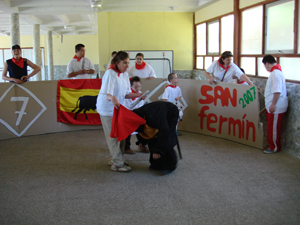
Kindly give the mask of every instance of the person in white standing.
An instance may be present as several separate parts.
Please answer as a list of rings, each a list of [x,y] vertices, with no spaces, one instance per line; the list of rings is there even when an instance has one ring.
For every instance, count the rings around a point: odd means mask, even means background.
[[[102,83],[100,91],[98,95],[96,107],[97,111],[100,115],[101,120],[104,133],[106,140],[111,156],[108,163],[111,167],[111,171],[126,172],[132,170],[125,161],[123,157],[125,148],[125,140],[118,142],[116,138],[110,138],[114,107],[119,108],[121,103],[123,106],[125,98],[135,98],[140,97],[143,93],[132,93],[130,88],[129,77],[127,72],[126,72],[129,66],[129,54],[123,51],[119,51],[113,59],[109,69],[105,73],[102,79]]]
[[[72,60],[68,63],[67,70],[66,75],[67,73],[68,78],[79,79],[89,79],[93,78],[90,76],[95,73],[95,69],[93,63],[89,59],[85,57],[85,46],[82,44],[77,44],[75,47],[75,53],[76,53]]]
[[[156,76],[155,72],[152,67],[148,64],[144,62],[144,56],[142,53],[138,53],[137,52],[135,60],[136,59],[135,65],[130,68],[129,72],[129,76],[132,77],[137,76],[141,78],[151,79],[152,78],[156,78]]]
[[[267,139],[269,146],[264,152],[265,154],[275,153],[281,150],[281,140],[280,136],[281,128],[281,123],[285,113],[288,107],[288,100],[287,95],[285,78],[280,65],[276,62],[275,58],[271,55],[266,55],[262,61],[266,69],[270,74],[267,81],[264,95],[265,99],[265,106],[267,117]]]
[[[165,101],[170,102],[174,104],[175,104],[175,102],[180,100],[182,96],[181,90],[179,86],[177,85],[178,83],[178,78],[176,73],[170,73],[168,76],[168,80],[170,83],[170,85],[167,85],[164,92],[162,96],[162,100]],[[181,136],[181,133],[177,131],[177,125],[176,128],[176,132],[178,136]]]

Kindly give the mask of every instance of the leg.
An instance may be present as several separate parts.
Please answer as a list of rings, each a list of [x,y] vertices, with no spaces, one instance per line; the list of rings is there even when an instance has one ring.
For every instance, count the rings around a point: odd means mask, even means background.
[[[124,165],[123,155],[122,151],[124,151],[124,141],[119,142],[118,143],[117,138],[111,138],[110,135],[111,131],[112,117],[108,116],[100,116],[102,123],[102,125],[104,132],[106,140],[112,159],[112,161],[116,166],[121,167]]]
[[[281,139],[280,135],[281,129],[281,124],[284,114],[285,113],[278,114],[274,114],[268,113],[266,110],[267,116],[267,139],[269,146],[269,150],[270,148],[273,152],[277,152],[281,150]]]

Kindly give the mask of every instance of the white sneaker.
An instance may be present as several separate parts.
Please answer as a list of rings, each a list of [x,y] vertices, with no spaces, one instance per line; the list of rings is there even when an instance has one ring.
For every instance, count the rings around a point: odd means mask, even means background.
[[[127,172],[131,171],[131,167],[127,166],[124,165],[123,167],[119,167],[115,165],[112,165],[111,168],[112,171],[121,172]]]
[[[114,164],[111,158],[111,156],[108,161],[108,165],[111,166]],[[125,166],[129,166],[129,163],[125,161],[124,160],[124,164]]]

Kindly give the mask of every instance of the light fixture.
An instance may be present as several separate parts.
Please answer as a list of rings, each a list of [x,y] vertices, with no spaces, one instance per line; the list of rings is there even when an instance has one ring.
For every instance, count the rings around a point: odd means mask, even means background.
[[[102,6],[101,1],[97,0],[91,0],[91,7],[94,8],[100,8]]]
[[[71,28],[71,25],[64,25],[64,29],[68,29]]]

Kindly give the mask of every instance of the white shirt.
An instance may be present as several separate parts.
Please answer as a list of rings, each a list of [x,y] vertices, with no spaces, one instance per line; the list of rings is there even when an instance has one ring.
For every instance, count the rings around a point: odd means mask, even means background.
[[[146,65],[144,69],[139,69],[141,70],[136,69],[135,64],[131,67],[129,71],[129,75],[130,77],[137,76],[141,78],[155,77],[156,79],[156,75],[153,69],[150,65],[146,63]]]
[[[138,100],[138,96],[136,99],[135,97],[133,101],[133,99],[126,99],[124,100],[124,104],[123,104],[127,109],[131,110],[139,108],[143,106],[144,104],[144,100],[142,100],[132,109],[130,109],[130,107],[134,102]],[[139,93],[142,93],[140,90]]]
[[[243,73],[237,65],[233,63],[231,63],[227,73],[226,70],[219,66],[218,60],[217,60],[213,62],[206,71],[211,74],[213,75],[214,81],[221,82],[222,78],[223,78],[224,74],[226,71],[225,78],[224,76],[223,82],[230,82],[232,78],[234,75],[240,79],[240,78],[243,74]]]
[[[176,84],[176,87],[172,87],[168,85],[165,90],[162,96],[162,99],[166,99],[169,102],[173,103],[175,102],[175,98],[179,97],[179,96],[181,97],[182,96],[181,89]]]
[[[106,94],[110,94],[118,99],[119,103],[123,105],[124,104],[125,96],[131,92],[130,86],[129,77],[127,72],[121,73],[118,77],[118,73],[113,70],[114,69],[110,69],[105,72],[105,73],[102,79],[102,83],[100,91],[98,95],[96,107],[99,114],[103,116],[113,116],[114,106],[112,102],[106,99]]]
[[[271,72],[267,81],[264,95],[265,97],[265,106],[267,111],[269,112],[269,108],[272,103],[274,93],[280,93],[280,96],[276,104],[275,110],[274,114],[277,114],[286,112],[288,107],[288,102],[285,79],[283,74],[280,70],[276,69]]]
[[[73,59],[68,63],[66,75],[67,73],[67,75],[73,72],[76,72],[83,69],[88,70],[95,70],[94,66],[89,58],[83,57],[79,60],[81,61],[77,61],[77,59]],[[91,75],[86,73],[87,74],[78,75],[74,77],[71,78],[75,79],[91,79]]]

